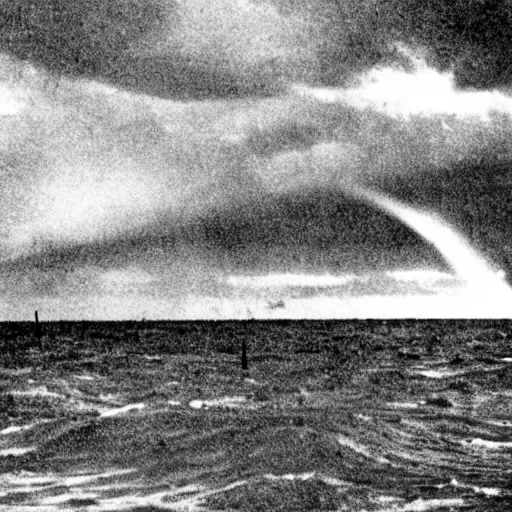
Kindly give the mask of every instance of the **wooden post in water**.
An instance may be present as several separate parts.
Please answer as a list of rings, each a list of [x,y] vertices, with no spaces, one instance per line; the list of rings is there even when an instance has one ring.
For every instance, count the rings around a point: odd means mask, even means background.
[[[35,314],[35,335],[38,341],[40,349],[41,348],[42,350],[42,341],[41,328],[39,322],[38,313],[36,309]]]
[[[243,370],[247,370],[248,368],[247,353],[246,344],[245,338],[242,342],[242,368]]]

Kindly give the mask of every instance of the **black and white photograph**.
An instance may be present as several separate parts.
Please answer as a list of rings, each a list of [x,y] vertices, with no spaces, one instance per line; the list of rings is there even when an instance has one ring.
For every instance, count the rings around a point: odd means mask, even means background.
[[[512,0],[0,0],[0,512],[215,512],[504,512],[512,510]]]

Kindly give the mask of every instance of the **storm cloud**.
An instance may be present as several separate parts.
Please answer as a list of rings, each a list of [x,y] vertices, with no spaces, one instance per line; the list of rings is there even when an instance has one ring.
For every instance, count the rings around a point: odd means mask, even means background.
[[[281,90],[281,77],[295,73],[293,64],[302,58],[291,55],[293,47],[299,43],[297,29],[288,27],[288,23],[271,10],[259,9],[248,3],[225,0],[213,3],[197,0],[190,2],[131,0],[127,1],[51,0],[42,4],[26,0],[16,0],[12,2],[2,2],[0,13],[0,39],[2,48],[14,56],[48,70],[56,79],[60,76],[81,76],[111,84],[121,88],[161,97],[187,99],[256,96],[264,96],[277,93]]]
[[[101,317],[97,304],[117,303],[119,315],[140,314],[147,300],[161,313],[169,303],[183,316],[201,314],[201,304],[208,302],[209,317],[215,317],[233,292],[265,313],[290,314],[288,289],[255,299],[249,290],[233,291],[229,277],[256,278],[262,275],[333,276],[358,275],[357,296],[418,292],[423,288],[385,273],[411,270],[450,272],[450,266],[435,247],[389,211],[361,198],[356,190],[365,190],[440,217],[499,269],[512,270],[511,232],[508,225],[512,154],[512,99],[508,93],[508,4],[487,2],[281,1],[218,0],[97,2],[51,0],[42,4],[16,0],[0,3],[0,173],[0,229],[1,291],[14,303],[30,309],[40,300],[55,314],[76,315],[66,304],[85,303]],[[314,288],[299,299],[325,297],[327,290]],[[0,306],[5,315],[15,315],[15,306]],[[128,291],[134,297],[130,307],[121,304]],[[235,315],[249,315],[242,304]]]
[[[297,2],[288,0],[259,1],[237,0],[206,1],[142,0],[118,1],[51,0],[42,3],[25,0],[4,1],[0,7],[0,40],[3,50],[18,58],[44,68],[56,76],[82,76],[112,84],[118,87],[167,98],[230,98],[282,94],[292,82],[319,86],[349,86],[363,72],[377,65],[391,65],[406,68],[411,62],[395,48],[398,42],[424,51],[430,63],[442,71],[452,70],[458,87],[486,89],[508,86],[512,78],[510,64],[512,53],[510,46],[512,11],[509,2],[494,2],[490,0],[424,1],[381,0],[347,1],[326,0]]]

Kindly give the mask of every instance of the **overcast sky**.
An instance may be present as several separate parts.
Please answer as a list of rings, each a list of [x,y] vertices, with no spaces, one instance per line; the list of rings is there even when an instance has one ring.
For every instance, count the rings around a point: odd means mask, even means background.
[[[512,273],[511,215],[512,109],[512,3],[481,0],[97,0],[0,1],[0,320],[31,319],[36,308],[43,319],[94,319],[502,317],[512,317],[512,292],[505,278]]]

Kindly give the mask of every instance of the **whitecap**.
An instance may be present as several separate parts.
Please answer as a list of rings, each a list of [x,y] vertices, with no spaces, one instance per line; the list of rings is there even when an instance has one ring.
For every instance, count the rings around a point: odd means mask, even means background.
[[[87,507],[87,510],[104,510],[115,511],[139,509],[143,508],[148,510],[152,507],[165,510],[172,510],[172,503],[164,503],[164,499],[168,498],[168,493],[164,491],[152,494],[141,494],[139,493],[131,495],[129,494],[117,497],[97,499],[99,502],[99,506]]]
[[[393,504],[393,508],[380,509],[379,512],[423,512],[440,508],[455,507],[459,507],[464,505],[464,501],[460,498],[448,499],[433,499],[425,500],[420,498],[416,500],[399,507],[395,504]]]
[[[172,400],[168,400],[167,402],[168,404],[173,406],[177,406],[181,405],[181,402],[180,401]]]
[[[151,361],[162,361],[163,358],[161,356],[155,355],[150,355],[144,354],[143,356],[146,360]]]
[[[419,407],[419,403],[409,402],[389,402],[388,401],[387,406],[397,408],[415,409]]]
[[[209,406],[236,407],[247,400],[245,396],[233,396],[231,397],[226,397],[205,401],[205,404]]]
[[[231,490],[242,485],[247,485],[247,480],[234,482],[221,488],[209,488],[194,484],[149,494],[137,492],[115,496],[105,497],[98,493],[105,490],[110,492],[116,489],[127,488],[123,485],[96,487],[70,488],[64,493],[53,496],[43,496],[39,502],[30,506],[31,510],[53,510],[58,505],[60,510],[76,510],[68,507],[71,500],[94,499],[98,502],[89,509],[94,510],[131,510],[135,508],[156,508],[164,510],[173,510],[180,511],[197,509],[202,501],[209,496]],[[75,483],[68,478],[63,481],[47,480],[51,485],[41,488],[48,489],[63,485],[71,485]],[[91,475],[82,475],[83,478],[99,478],[122,473],[116,472]],[[41,489],[37,487],[26,490],[29,492]],[[10,510],[4,508],[0,505],[0,510]],[[124,470],[123,472],[130,472],[134,470]]]
[[[199,493],[194,496],[183,499],[169,504],[169,509],[179,511],[197,509],[199,504],[203,499],[213,495],[228,491],[247,484],[247,480],[239,480],[220,488],[209,489]]]
[[[11,426],[4,429],[0,431],[1,436],[2,435],[6,435],[17,432],[28,430],[34,427],[36,425],[34,424],[28,424],[30,425],[15,426]]]
[[[492,449],[508,448],[512,448],[512,442],[505,442],[486,440],[479,438],[473,438],[470,443],[464,440],[460,442],[465,445],[469,444],[480,447]]]
[[[118,415],[123,414],[132,410],[140,410],[145,407],[145,405],[141,403],[137,404],[133,404],[127,405],[126,406],[114,409],[111,409],[101,413],[100,417],[110,417]]]
[[[279,475],[275,475],[271,473],[264,475],[264,478],[270,480],[286,480],[290,481],[297,480],[305,481],[310,479],[315,476],[315,472],[304,473],[296,474],[292,473]]]
[[[202,400],[196,399],[189,402],[189,406],[195,409],[199,409],[203,407],[226,407],[231,408],[240,406],[243,402],[247,401],[245,396],[235,396],[233,397],[225,397],[216,399],[206,400]]]
[[[420,498],[412,502],[405,505],[401,508],[396,510],[403,512],[421,512],[439,508],[456,507],[464,505],[464,501],[460,498],[448,499],[435,499],[425,500]]]
[[[370,453],[367,448],[355,442],[351,439],[342,435],[339,435],[337,440],[340,445],[347,447],[360,454],[368,458],[374,459],[383,464],[389,464],[390,462],[389,460],[383,457],[375,456]]]
[[[375,501],[382,503],[391,503],[399,501],[403,500],[402,499],[397,497],[389,496],[379,496]]]
[[[39,386],[41,387],[34,388],[27,390],[15,390],[10,393],[14,395],[25,396],[32,396],[34,397],[39,396],[57,398],[66,398],[64,395],[57,393],[49,391],[46,386]]]
[[[460,371],[438,370],[421,370],[413,372],[414,374],[423,376],[428,378],[437,379],[447,378],[466,373],[464,371]]]
[[[198,510],[201,501],[212,495],[228,491],[242,485],[246,485],[248,481],[237,481],[224,487],[209,489],[205,487],[196,485],[190,485],[172,490],[146,495],[138,494],[128,495],[112,498],[101,499],[100,504],[101,510],[124,510],[138,508],[150,508],[152,507],[165,510],[185,511]],[[174,501],[171,501],[172,498],[178,498]]]
[[[62,485],[70,487],[80,485],[101,479],[106,479],[118,476],[129,474],[138,470],[132,468],[130,469],[124,469],[101,473],[85,474],[80,474],[66,477],[61,481]]]
[[[0,483],[5,484],[17,491],[31,492],[40,488],[48,489],[53,487],[60,486],[72,487],[94,482],[103,479],[107,479],[132,473],[137,471],[135,468],[127,469],[114,470],[101,473],[87,474],[81,474],[66,476],[51,474],[43,475],[39,473],[24,471],[17,473],[9,473],[5,474],[0,477]]]
[[[476,493],[484,494],[488,496],[496,496],[501,494],[501,490],[496,488],[483,487],[475,486],[464,484],[459,483],[454,477],[449,484],[440,484],[435,487],[441,489],[446,487],[449,485],[459,488],[467,488],[471,489]]]
[[[496,488],[480,487],[476,486],[472,486],[472,488],[475,493],[479,493],[484,494],[488,496],[497,496],[501,494],[501,490]]]
[[[345,487],[350,486],[353,484],[351,482],[345,481],[334,477],[321,475],[323,476],[320,476],[320,480],[329,485],[339,487],[341,486]]]
[[[18,473],[6,473],[0,476],[0,483],[8,485],[10,487],[14,486],[19,487],[27,486],[26,487],[49,485],[56,482],[55,478],[48,476],[43,476],[37,473],[26,471],[21,471]]]
[[[497,426],[509,428],[512,427],[512,422],[506,421],[499,421],[493,420],[489,420],[485,423]]]
[[[3,449],[5,450],[0,450],[0,456],[18,456],[23,455],[29,452],[36,450],[36,447],[12,447],[14,448]]]

